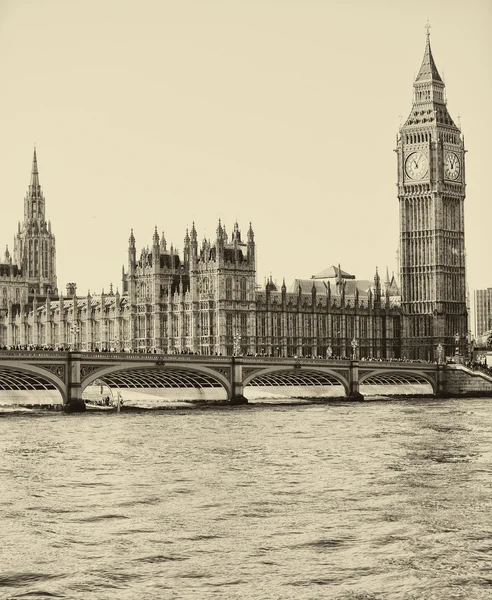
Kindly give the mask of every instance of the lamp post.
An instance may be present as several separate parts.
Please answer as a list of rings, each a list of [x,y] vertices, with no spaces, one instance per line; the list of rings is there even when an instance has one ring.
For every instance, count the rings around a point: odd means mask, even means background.
[[[455,343],[455,356],[459,356],[460,350],[459,346],[460,340],[460,334],[457,332],[454,337]]]
[[[436,352],[437,354],[437,363],[439,364],[443,364],[444,362],[444,349],[442,344],[440,342],[437,346]]]
[[[78,334],[79,336],[80,329],[78,325],[73,323],[70,329],[70,330],[72,334],[73,344],[72,343],[71,348],[75,351],[77,350]]]
[[[241,347],[241,341],[242,337],[240,332],[237,329],[233,337],[233,356],[238,356],[240,355]]]
[[[356,360],[357,358],[357,349],[359,345],[358,342],[354,337],[351,342],[352,352],[352,360]]]

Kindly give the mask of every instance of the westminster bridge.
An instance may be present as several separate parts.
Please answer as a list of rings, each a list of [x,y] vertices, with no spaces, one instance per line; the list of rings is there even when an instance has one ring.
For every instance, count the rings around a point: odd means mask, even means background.
[[[462,366],[410,361],[364,360],[246,356],[235,357],[186,354],[165,354],[23,350],[1,350],[0,355],[0,390],[58,390],[66,409],[75,411],[84,409],[82,394],[86,387],[97,382],[112,388],[222,388],[231,404],[246,404],[245,390],[246,386],[338,386],[342,396],[361,400],[360,385],[366,390],[371,386],[391,386],[391,394],[397,393],[394,386],[424,384],[436,396],[475,390],[492,392],[492,378],[469,370]],[[476,385],[469,387],[468,382],[473,380]],[[167,392],[172,396],[172,389]]]

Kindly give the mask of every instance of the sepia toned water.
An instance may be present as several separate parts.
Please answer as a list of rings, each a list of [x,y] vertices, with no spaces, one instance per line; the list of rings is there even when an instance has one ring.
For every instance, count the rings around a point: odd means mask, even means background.
[[[266,406],[166,411],[139,413],[66,415],[48,412],[0,417],[0,600],[19,598],[118,599],[250,599],[257,600],[374,599],[488,599],[492,597],[492,399],[418,400],[317,404],[302,406]]]

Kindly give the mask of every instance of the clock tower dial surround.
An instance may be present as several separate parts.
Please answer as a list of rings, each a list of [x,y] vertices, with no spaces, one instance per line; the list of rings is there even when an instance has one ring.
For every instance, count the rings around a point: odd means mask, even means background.
[[[400,279],[402,299],[404,354],[407,358],[436,359],[437,347],[441,344],[447,356],[454,355],[457,347],[464,354],[468,327],[466,296],[465,243],[464,236],[465,150],[460,128],[456,126],[447,109],[444,83],[439,74],[432,54],[429,34],[427,34],[424,56],[420,70],[414,83],[414,95],[411,113],[397,135],[398,179],[398,193],[400,217]]]

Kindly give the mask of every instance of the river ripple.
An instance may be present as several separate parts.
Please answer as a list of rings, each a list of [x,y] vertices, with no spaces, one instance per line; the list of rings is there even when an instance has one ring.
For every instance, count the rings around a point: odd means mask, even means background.
[[[206,599],[301,600],[327,598],[356,600],[397,599],[483,599],[492,597],[492,399],[469,399],[440,401],[416,400],[275,407],[247,407],[138,413],[68,415],[49,413],[0,417],[0,598],[119,599]]]

